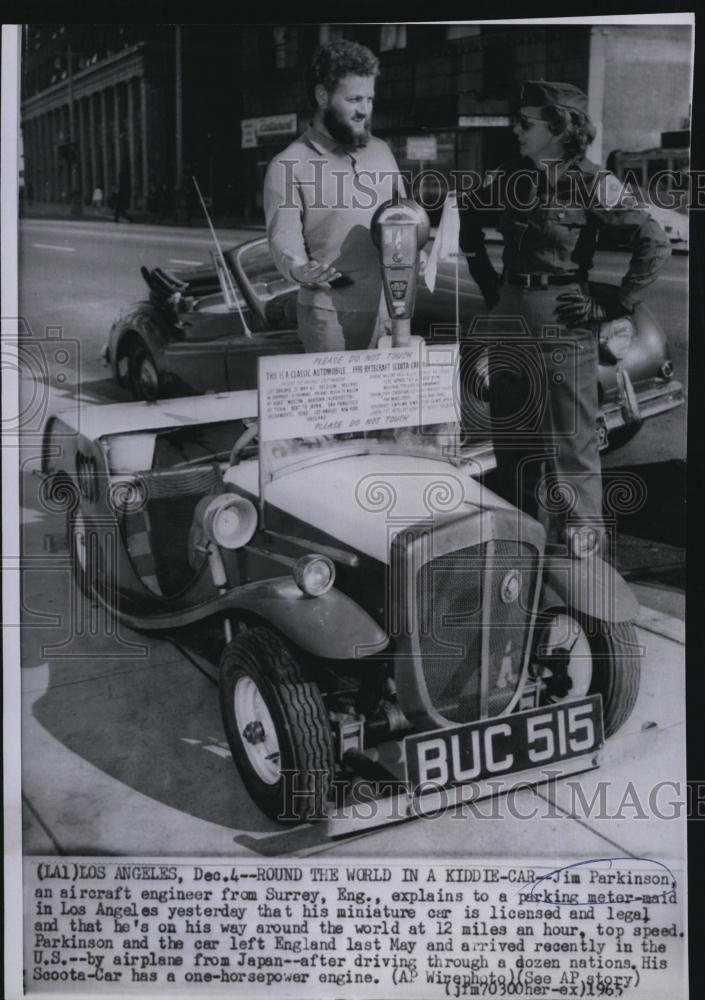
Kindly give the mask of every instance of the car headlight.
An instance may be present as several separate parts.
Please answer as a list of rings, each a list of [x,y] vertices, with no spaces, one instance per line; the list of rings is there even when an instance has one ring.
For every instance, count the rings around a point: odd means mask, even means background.
[[[636,332],[634,324],[631,318],[625,316],[608,322],[602,323],[599,330],[599,348],[600,360],[613,364],[622,359],[627,355],[632,345]]]
[[[294,566],[293,571],[294,580],[303,593],[313,597],[321,596],[331,589],[335,580],[335,567],[332,561],[328,557],[317,554],[308,554],[298,559]]]
[[[593,527],[587,526],[576,527],[572,526],[566,529],[566,539],[569,548],[569,552],[574,558],[581,559],[599,552],[602,539],[602,533]]]
[[[235,494],[227,493],[209,498],[204,498],[199,504],[196,511],[196,517],[200,522],[205,536],[211,541],[224,548],[237,549],[248,543],[252,537],[257,527],[257,511],[251,501]]]

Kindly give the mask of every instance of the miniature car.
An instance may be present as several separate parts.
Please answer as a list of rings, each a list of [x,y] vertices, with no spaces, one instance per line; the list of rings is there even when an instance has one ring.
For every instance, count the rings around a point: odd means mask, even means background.
[[[430,373],[437,399],[443,399],[447,348],[432,362],[412,348],[328,355],[324,373],[297,355],[260,358],[259,389],[156,402],[82,406],[69,416],[52,415],[45,428],[42,491],[65,509],[74,573],[82,590],[133,628],[158,633],[190,625],[220,638],[219,690],[223,725],[236,766],[254,802],[271,818],[282,823],[350,814],[350,792],[363,780],[387,787],[368,823],[406,816],[425,794],[442,794],[446,803],[483,783],[517,773],[530,777],[549,767],[592,768],[601,743],[621,726],[632,710],[639,686],[639,649],[632,623],[639,606],[618,574],[595,554],[581,560],[546,544],[543,526],[497,497],[482,483],[482,448],[471,454],[454,447],[454,426],[438,403],[432,422],[414,420],[414,372]],[[336,392],[335,420],[326,415],[326,399]],[[354,414],[355,385],[368,395]],[[291,404],[306,391],[307,406]],[[291,429],[281,436],[279,418]]]
[[[274,267],[265,238],[258,238],[224,252],[238,301],[228,309],[215,268],[175,272],[142,269],[150,290],[148,298],[127,308],[114,323],[102,356],[119,384],[129,389],[135,399],[153,400],[161,397],[255,388],[258,356],[294,353],[303,349],[296,332],[296,286],[284,279]],[[645,419],[673,409],[683,403],[683,388],[675,378],[665,333],[649,309],[642,304],[633,315],[602,326],[598,390],[601,412],[597,430],[601,449],[621,444],[634,435]],[[419,281],[412,329],[431,343],[455,338],[454,264],[440,263],[434,295]],[[477,317],[482,301],[462,261],[459,296],[461,327],[465,334]],[[478,387],[486,392],[486,373],[480,358]],[[618,358],[609,349],[609,341],[621,344]]]

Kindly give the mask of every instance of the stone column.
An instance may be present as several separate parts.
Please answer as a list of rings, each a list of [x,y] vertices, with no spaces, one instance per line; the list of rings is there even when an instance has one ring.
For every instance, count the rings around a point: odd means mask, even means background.
[[[88,124],[90,147],[91,181],[91,187],[90,194],[92,199],[92,193],[98,182],[98,170],[97,147],[95,112],[95,94],[90,94],[88,98]],[[101,181],[101,188],[104,186]]]
[[[37,158],[35,138],[35,125],[36,119],[26,119],[21,129],[22,139],[22,145],[24,160],[24,190],[25,204],[27,201],[28,189],[36,190],[36,178]]]
[[[85,122],[86,114],[85,103],[85,99],[79,99],[77,103],[79,144],[80,184],[82,203],[83,204],[88,196],[89,200],[92,192],[92,175],[89,176],[88,166],[87,141]]]
[[[113,95],[113,114],[114,118],[113,125],[113,137],[115,153],[115,170],[116,182],[118,184],[121,167],[120,124],[120,104],[119,85],[116,84],[112,89]]]
[[[64,204],[69,205],[71,198],[71,162],[66,155],[59,157],[59,163],[61,168],[60,181],[62,200]],[[59,143],[64,145],[65,151],[69,138],[69,125],[68,104],[61,106],[59,110]],[[70,140],[73,141],[72,135]]]
[[[48,113],[48,146],[50,170],[50,178],[48,200],[53,202],[58,200],[59,184],[59,168],[57,148],[57,128],[56,121],[57,111],[54,109]]]
[[[48,197],[48,189],[47,184],[49,177],[49,154],[46,134],[47,128],[47,117],[45,112],[38,118],[39,144],[40,167],[39,174],[39,180],[40,188],[34,193],[37,200],[44,202]]]
[[[147,84],[146,77],[140,77],[141,133],[142,188],[143,196],[145,206],[147,205],[149,189],[148,162],[148,107]]]
[[[111,192],[112,182],[109,172],[108,145],[107,110],[106,89],[101,89],[100,94],[101,126],[101,147],[102,158],[103,180],[102,187],[106,203]]]
[[[133,97],[133,85],[134,81],[131,77],[126,83],[127,93],[127,110],[128,147],[130,185],[130,208],[134,208],[137,185],[138,175],[135,152],[134,102]]]

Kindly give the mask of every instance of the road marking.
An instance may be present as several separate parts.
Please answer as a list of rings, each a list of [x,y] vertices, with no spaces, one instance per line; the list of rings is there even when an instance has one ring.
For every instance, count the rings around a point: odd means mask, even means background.
[[[158,245],[173,245],[176,241],[185,248],[191,247],[196,248],[205,247],[212,248],[213,242],[206,229],[201,236],[194,236],[194,229],[189,230],[170,226],[159,227],[159,231],[155,232],[156,227],[138,224],[116,228],[102,223],[84,224],[72,223],[31,220],[21,220],[20,227],[23,232],[45,232],[75,235],[80,238],[91,237],[101,237],[112,242],[129,242],[133,245],[137,240]],[[263,226],[259,228],[233,229],[219,229],[218,233],[220,241],[230,241],[238,243],[251,239],[265,236],[265,230]]]
[[[42,243],[33,243],[32,246],[37,248],[60,251],[65,252],[75,252],[75,248],[71,247],[55,245],[46,244]]]
[[[197,266],[202,266],[202,262],[193,260],[170,258],[169,263]]]

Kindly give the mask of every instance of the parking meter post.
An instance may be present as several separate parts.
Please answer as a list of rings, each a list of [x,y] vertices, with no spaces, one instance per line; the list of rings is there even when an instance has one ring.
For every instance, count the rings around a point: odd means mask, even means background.
[[[430,224],[425,210],[411,199],[399,199],[398,197],[381,205],[374,214],[371,225],[372,240],[380,250],[383,288],[387,307],[392,323],[392,347],[408,346],[411,342],[411,320],[414,311],[420,250],[429,238]]]
[[[410,318],[402,318],[392,317],[392,347],[407,347],[411,342],[411,322]]]

